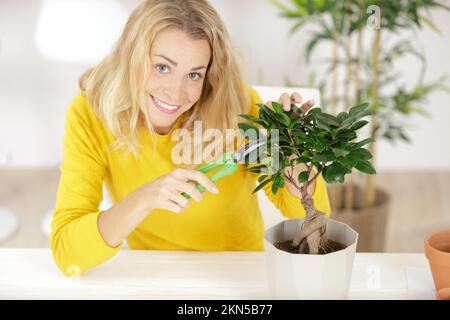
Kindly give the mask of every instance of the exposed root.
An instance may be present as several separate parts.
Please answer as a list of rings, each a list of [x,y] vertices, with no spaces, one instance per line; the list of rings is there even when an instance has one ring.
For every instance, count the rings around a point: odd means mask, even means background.
[[[321,250],[326,252],[327,250],[326,227],[328,219],[327,215],[314,207],[314,202],[311,196],[306,195],[301,199],[306,212],[306,218],[300,230],[294,236],[292,243],[293,247],[298,247],[298,252],[301,253],[318,254]]]
[[[319,230],[325,227],[326,227],[326,223],[328,219],[326,215],[323,213],[319,213],[313,217],[310,221],[305,220],[300,231],[295,234],[293,241],[293,245],[295,246],[299,246],[300,242],[305,238],[311,237],[314,232],[318,231],[319,236],[320,238],[323,233],[324,235],[324,230]]]
[[[289,245],[294,248],[298,248],[298,253],[303,253],[318,254],[322,251],[327,251],[326,227],[328,219],[325,213],[318,210],[314,207],[314,201],[311,195],[307,192],[309,184],[313,182],[316,179],[320,172],[320,170],[311,180],[305,183],[302,187],[298,186],[295,180],[293,179],[292,174],[285,174],[285,178],[295,186],[301,192],[301,201],[306,213],[305,221],[299,231],[295,234],[291,244]],[[308,167],[308,172],[310,173],[313,167]]]
[[[306,254],[308,250],[308,245],[305,237],[300,243],[300,245],[298,251],[300,253]]]
[[[312,233],[306,238],[308,244],[309,250],[309,254],[318,254],[319,252],[319,247],[321,240],[320,230],[317,230]]]

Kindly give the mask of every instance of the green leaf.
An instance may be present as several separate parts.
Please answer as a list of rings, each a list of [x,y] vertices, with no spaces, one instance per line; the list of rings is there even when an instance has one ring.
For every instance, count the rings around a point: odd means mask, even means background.
[[[306,62],[310,62],[310,58],[313,51],[317,44],[322,40],[329,40],[333,38],[328,34],[327,33],[323,34],[315,33],[312,39],[308,42],[305,52],[305,58]]]
[[[359,142],[358,142],[354,145],[351,147],[356,149],[359,148],[360,148],[365,145],[371,143],[375,142],[375,140],[371,138],[368,138],[363,140]]]
[[[267,175],[262,175],[262,176],[258,178],[258,182],[262,182],[264,180],[269,176]]]
[[[309,176],[308,171],[302,171],[298,176],[298,181],[302,183],[306,182],[307,181],[308,181]]]
[[[273,183],[272,186],[272,194],[275,195],[276,195],[277,192],[279,188]]]
[[[346,130],[339,132],[337,136],[338,139],[344,139],[349,140],[349,141],[354,139],[358,137],[357,136],[355,132],[350,130]]]
[[[327,152],[315,154],[312,159],[313,162],[325,162],[332,161],[335,159],[335,155],[330,151],[325,151]]]
[[[279,189],[284,187],[284,182],[285,184],[284,178],[279,174],[278,174],[273,178],[272,193],[275,195]]]
[[[342,122],[343,121],[348,118],[349,114],[345,112],[340,112],[337,116],[338,120]]]
[[[332,148],[332,151],[336,157],[342,157],[346,156],[351,152],[342,149]]]
[[[406,142],[409,143],[412,141],[410,139],[405,133],[401,132],[400,131],[399,136],[400,138]]]
[[[355,168],[360,171],[367,174],[376,174],[376,171],[372,164],[368,161],[361,161],[356,164]]]
[[[345,172],[345,168],[337,163],[334,163],[324,168],[323,175],[324,179],[329,183],[340,182],[342,183],[344,180]]]
[[[267,128],[270,128],[270,124],[273,122],[272,120],[266,113],[263,109],[260,109],[259,112],[259,118],[266,123],[268,124],[263,127]]]
[[[290,16],[294,17],[299,15],[300,13],[293,10],[287,7],[278,1],[276,0],[270,0],[270,2],[280,10],[282,11],[284,15],[289,16]]]
[[[260,111],[262,110],[266,112],[266,115],[267,113],[270,117],[271,116],[275,114],[275,111],[270,108],[269,108],[265,105],[264,104],[260,104]]]
[[[303,131],[299,130],[293,130],[291,131],[293,135],[294,136],[295,136],[301,139],[306,139],[307,137],[307,136]]]
[[[355,117],[357,119],[359,119],[370,115],[373,113],[369,110],[365,110],[363,111],[362,111],[356,114]]]
[[[296,164],[305,163],[309,163],[311,161],[310,157],[302,157],[304,156],[297,158],[296,157],[295,162]]]
[[[240,130],[242,135],[254,138],[259,138],[260,133],[258,129],[254,126],[246,123],[238,123],[238,126]]]
[[[331,130],[329,126],[325,123],[324,123],[321,121],[317,121],[316,125],[317,125],[318,128],[326,131],[330,131]]]
[[[349,110],[349,114],[353,116],[365,110],[366,110],[369,105],[367,102],[366,102],[359,105],[353,107]]]
[[[313,107],[308,111],[308,115],[313,115],[318,113],[322,113],[321,108],[317,107]]]
[[[291,143],[289,139],[287,137],[283,136],[278,135],[280,136],[277,137],[280,142],[284,142],[288,144],[289,144]]]
[[[340,159],[339,158],[339,163],[341,163],[346,169],[350,170],[355,167],[355,166],[358,162],[357,161],[352,159],[349,157],[344,157]]]
[[[271,181],[273,180],[270,179],[268,179],[266,180],[260,184],[253,190],[252,194],[257,192],[258,191],[266,185]]]
[[[343,130],[341,129],[346,129],[352,125],[356,119],[352,116],[347,117],[344,121],[341,121],[343,122],[339,125],[338,129]]]
[[[284,178],[280,175],[277,175],[275,178],[274,182],[274,186],[275,184],[277,188],[283,188],[285,183],[285,182]]]
[[[437,33],[437,34],[442,35],[442,33],[440,29],[436,26],[432,20],[425,16],[420,16],[420,19],[428,25],[431,29]]]
[[[358,130],[368,124],[368,121],[364,120],[360,120],[362,121],[358,121],[353,124],[350,128],[352,130],[356,130],[354,131]]]
[[[279,121],[286,126],[290,127],[291,119],[284,113],[275,113],[274,115],[278,121]]]
[[[320,153],[322,152],[326,149],[326,145],[325,144],[321,142],[316,140],[315,143],[315,147],[316,151]]]
[[[268,167],[264,165],[260,165],[258,166],[249,167],[243,170],[246,171],[254,173],[267,174],[269,173]]]
[[[293,25],[289,31],[289,34],[292,35],[299,29],[308,22],[309,22],[309,19],[307,18],[301,18],[299,17],[297,22]]]
[[[368,160],[372,158],[372,154],[366,149],[362,148],[361,148],[351,151],[350,156],[353,158],[351,159],[362,160]]]
[[[318,120],[324,122],[329,125],[334,125],[332,126],[338,127],[340,124],[339,120],[335,117],[329,114],[325,113],[318,113],[316,116]]]
[[[275,112],[279,113],[283,113],[284,112],[283,107],[282,105],[276,102],[272,101],[271,103],[273,108],[275,111]]]
[[[238,115],[245,119],[250,121],[261,125],[266,128],[269,126],[269,123],[264,120],[260,118],[257,118],[251,115],[247,114],[240,114]]]

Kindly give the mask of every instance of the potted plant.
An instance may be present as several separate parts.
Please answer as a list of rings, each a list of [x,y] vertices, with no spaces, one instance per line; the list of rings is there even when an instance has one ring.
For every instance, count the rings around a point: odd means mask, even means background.
[[[263,151],[256,149],[249,157],[258,161],[259,165],[252,165],[249,160],[245,162],[248,166],[244,170],[262,175],[258,178],[259,185],[252,192],[256,192],[270,182],[273,195],[285,186],[286,181],[293,184],[301,193],[301,203],[306,213],[305,219],[289,219],[278,224],[265,231],[265,249],[270,277],[270,285],[275,298],[347,298],[358,234],[347,225],[331,219],[324,213],[315,208],[313,198],[307,191],[310,184],[320,175],[329,183],[343,183],[345,176],[354,168],[366,174],[375,174],[375,170],[370,162],[372,154],[363,147],[373,141],[372,137],[356,142],[357,136],[356,132],[369,123],[361,119],[371,114],[366,103],[353,107],[348,112],[342,112],[336,116],[322,112],[321,108],[314,108],[305,114],[294,104],[289,112],[285,112],[280,104],[272,102],[273,110],[262,104],[258,104],[259,116],[240,115],[251,123],[240,123],[239,126],[244,135],[256,139],[260,138],[259,128],[267,132]],[[302,164],[306,169],[297,176],[290,174],[296,166]]]
[[[436,299],[441,300],[450,300],[450,229],[437,232],[433,232],[426,237],[424,246],[425,256],[427,257],[432,274],[436,290]]]
[[[429,10],[449,10],[449,6],[443,1],[435,0],[418,1],[354,0],[337,1],[331,0],[316,1],[304,0],[292,0],[292,6],[283,4],[280,0],[271,0],[284,17],[294,21],[290,34],[301,31],[308,39],[303,56],[309,66],[315,49],[322,44],[329,44],[329,51],[321,50],[327,54],[315,64],[323,76],[316,80],[314,75],[308,85],[320,88],[323,104],[330,107],[330,113],[335,115],[352,104],[356,105],[364,101],[370,101],[371,118],[366,135],[378,141],[386,140],[395,145],[397,141],[410,142],[407,132],[408,124],[405,119],[415,114],[426,115],[425,101],[430,94],[438,90],[449,90],[444,84],[445,78],[427,82],[424,80],[426,72],[426,58],[419,45],[419,39],[408,39],[412,32],[427,26],[436,31],[440,32],[429,15]],[[376,186],[375,177],[369,174],[363,182],[363,177],[355,173],[349,175],[345,185],[329,185],[330,199],[333,210],[333,217],[352,226],[360,234],[358,251],[378,252],[385,250],[385,239],[390,203],[390,195]],[[420,74],[415,85],[405,86],[406,78],[395,65],[408,55],[418,58]],[[367,146],[373,156],[371,162],[375,167],[377,155],[375,142]],[[401,34],[398,41],[391,40]],[[306,25],[312,29],[305,29]]]

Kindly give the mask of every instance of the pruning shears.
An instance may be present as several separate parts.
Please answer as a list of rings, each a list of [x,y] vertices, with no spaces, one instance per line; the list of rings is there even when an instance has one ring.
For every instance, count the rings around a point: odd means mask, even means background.
[[[245,145],[237,151],[233,152],[227,152],[222,155],[219,159],[213,162],[196,169],[196,170],[205,174],[210,171],[218,167],[223,166],[223,168],[210,177],[210,180],[214,182],[226,176],[230,176],[236,171],[238,167],[238,163],[244,163],[245,157],[267,143],[265,138],[261,138],[257,140],[253,140]],[[205,190],[204,186],[198,183],[195,188],[201,192]],[[184,192],[180,194],[189,200],[190,196]],[[189,183],[193,180],[188,180]]]

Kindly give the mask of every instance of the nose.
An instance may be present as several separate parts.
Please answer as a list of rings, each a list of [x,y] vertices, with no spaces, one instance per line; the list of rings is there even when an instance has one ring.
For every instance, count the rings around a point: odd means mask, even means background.
[[[173,81],[167,89],[166,87],[166,94],[169,99],[171,100],[167,101],[170,103],[177,104],[177,105],[184,104],[186,101],[183,100],[185,95],[184,94],[184,86],[183,81]]]

